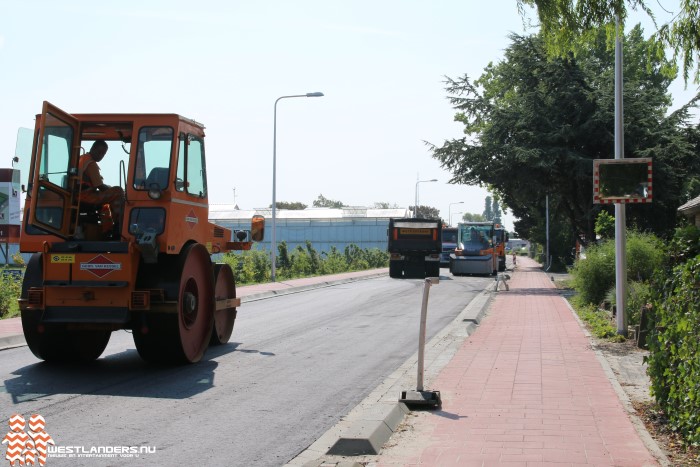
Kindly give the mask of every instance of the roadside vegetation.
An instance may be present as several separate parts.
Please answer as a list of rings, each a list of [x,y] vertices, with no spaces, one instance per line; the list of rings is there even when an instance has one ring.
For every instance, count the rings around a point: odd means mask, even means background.
[[[688,444],[697,448],[700,444],[700,244],[700,232],[694,225],[677,229],[668,249],[670,261],[668,267],[656,274],[652,290],[648,344],[650,353],[647,359],[648,371],[652,385],[652,392],[658,404],[668,418],[671,429],[680,434]]]
[[[11,274],[7,274],[5,268],[0,271],[0,319],[18,316],[19,312],[17,303],[21,290],[21,279]]]
[[[333,246],[329,252],[318,252],[308,240],[304,248],[300,245],[290,251],[286,242],[282,241],[278,246],[276,272],[278,279],[289,279],[334,274],[346,272],[388,267],[389,258],[388,253],[379,249],[362,249],[354,244],[348,245],[342,252]],[[262,250],[252,250],[240,252],[228,252],[221,261],[228,263],[232,267],[238,285],[242,285],[269,282],[271,273],[271,262],[269,253]]]
[[[19,268],[24,268],[24,263],[21,254],[17,253],[11,257],[15,267],[11,268],[6,266],[0,269],[0,319],[19,316],[19,310],[17,301],[21,292],[21,275],[16,273]]]
[[[647,411],[655,414],[654,419],[664,421],[664,429],[676,436],[684,449],[697,452],[700,441],[700,291],[698,279],[700,275],[700,230],[692,225],[677,228],[669,241],[664,242],[653,234],[630,231],[627,237],[627,267],[628,285],[625,311],[629,327],[640,326],[642,308],[648,309],[647,333],[646,344],[649,350],[646,360],[652,395],[657,403]],[[615,301],[615,246],[613,238],[604,238],[587,249],[585,259],[577,260],[570,270],[572,278],[568,285],[577,290],[570,302],[595,337],[617,342],[624,341],[625,337],[617,334],[613,312]],[[600,223],[606,223],[605,216],[599,216]]]

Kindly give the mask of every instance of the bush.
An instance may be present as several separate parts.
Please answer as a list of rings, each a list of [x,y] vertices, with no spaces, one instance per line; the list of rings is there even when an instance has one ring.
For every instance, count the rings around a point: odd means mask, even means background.
[[[687,442],[696,445],[700,443],[700,339],[700,284],[697,279],[700,275],[700,255],[676,267],[669,273],[658,274],[658,287],[653,287],[653,307],[651,313],[652,324],[647,342],[650,350],[647,360],[652,392],[660,406],[668,416],[671,427],[682,435]]]
[[[603,301],[606,293],[615,283],[615,247],[614,242],[606,241],[600,244],[590,246],[586,251],[586,258],[575,261],[574,265],[571,271],[572,277],[572,285],[577,291],[583,304],[598,304]]]
[[[673,265],[682,263],[700,254],[700,230],[696,226],[691,224],[684,227],[680,227],[676,229],[675,233],[670,246],[671,253],[670,254]]]
[[[641,314],[641,308],[651,302],[652,298],[652,291],[649,282],[641,282],[633,281],[628,283],[626,309],[627,323],[631,325],[636,325],[640,324]]]
[[[5,318],[9,317],[18,311],[17,300],[21,292],[21,279],[16,276],[10,274],[6,274],[4,270],[0,270],[0,318]]]
[[[271,270],[271,263],[267,252],[259,250],[248,250],[234,253],[230,252],[224,255],[222,262],[229,264],[232,268],[237,285],[266,282],[270,280]]]
[[[625,311],[628,325],[635,325],[640,324],[641,314],[641,308],[651,302],[652,298],[652,292],[651,287],[648,282],[628,281],[626,305]],[[612,306],[616,305],[616,287],[612,287],[607,293],[605,299]]]
[[[586,258],[577,260],[571,271],[573,277],[572,284],[585,303],[599,304],[605,298],[607,291],[615,286],[615,240],[606,240],[599,244],[590,246],[586,251]],[[626,243],[627,267],[627,276],[629,280],[640,282],[649,281],[655,271],[664,268],[667,263],[667,255],[666,251],[658,238],[651,234],[629,232]]]
[[[646,234],[633,232],[628,234],[626,242],[627,262],[627,276],[628,280],[644,282],[651,279],[655,271],[665,269],[668,262],[668,255],[667,250],[658,238],[652,234]]]
[[[335,274],[347,271],[347,264],[345,260],[345,256],[339,252],[335,246],[332,246],[330,252],[326,253],[324,252],[325,257],[321,264],[321,274]]]
[[[286,271],[288,278],[309,276],[313,275],[312,270],[312,264],[308,252],[299,244],[295,249],[291,256],[291,267]]]
[[[389,253],[378,249],[362,249],[354,244],[347,245],[343,255],[333,246],[329,252],[320,254],[313,248],[311,242],[307,241],[305,248],[299,245],[290,254],[286,242],[282,241],[278,245],[277,267],[276,272],[278,277],[286,279],[328,274],[334,274],[356,270],[388,267]],[[227,253],[223,258],[223,262],[228,263],[233,269],[237,284],[263,283],[270,280],[271,268],[269,253],[263,250],[251,250],[247,251]]]

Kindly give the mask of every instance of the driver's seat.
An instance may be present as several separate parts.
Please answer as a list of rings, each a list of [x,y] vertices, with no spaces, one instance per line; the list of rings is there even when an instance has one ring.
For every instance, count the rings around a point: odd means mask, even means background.
[[[149,173],[145,183],[148,190],[153,184],[157,184],[160,190],[165,189],[168,184],[169,168],[167,167],[154,167]]]

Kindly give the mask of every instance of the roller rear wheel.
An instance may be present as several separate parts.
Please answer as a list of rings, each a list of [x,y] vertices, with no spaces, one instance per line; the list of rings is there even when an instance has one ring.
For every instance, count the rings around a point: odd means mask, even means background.
[[[221,345],[228,342],[232,333],[237,313],[236,307],[214,310],[214,324],[210,342],[210,345]],[[215,298],[218,300],[236,298],[235,281],[232,269],[228,264],[214,264]]]

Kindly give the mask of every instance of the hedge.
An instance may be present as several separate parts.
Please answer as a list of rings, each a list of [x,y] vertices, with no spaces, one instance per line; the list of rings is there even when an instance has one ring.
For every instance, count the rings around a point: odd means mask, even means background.
[[[659,276],[653,298],[652,323],[648,339],[650,353],[646,360],[648,365],[647,371],[650,377],[652,393],[668,417],[671,428],[681,433],[686,442],[696,445],[700,444],[700,254],[686,262]]]

